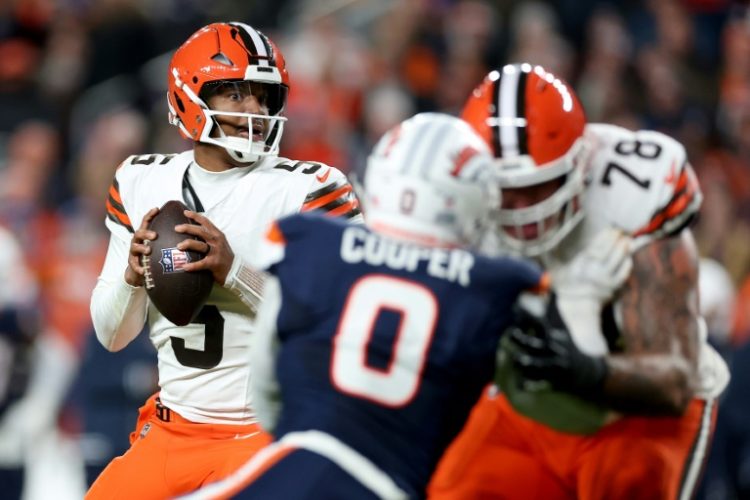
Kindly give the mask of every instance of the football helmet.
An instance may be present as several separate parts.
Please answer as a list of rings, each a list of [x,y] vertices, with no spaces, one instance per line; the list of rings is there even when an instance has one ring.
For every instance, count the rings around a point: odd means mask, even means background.
[[[498,235],[506,249],[527,256],[538,256],[552,249],[576,226],[583,216],[580,197],[584,188],[584,177],[581,165],[584,146],[583,134],[586,121],[584,112],[572,88],[562,80],[541,67],[523,63],[507,65],[488,74],[484,80],[472,93],[464,107],[462,116],[478,133],[490,148],[494,156],[501,187],[505,189],[522,188],[538,185],[558,179],[560,185],[550,196],[530,206],[519,208],[502,208],[498,214]],[[529,234],[523,227],[536,224],[536,229]]]
[[[423,244],[435,246],[476,246],[490,223],[492,212],[499,208],[500,191],[489,150],[480,137],[462,120],[445,114],[435,113],[422,113],[404,121],[384,134],[368,158],[361,195],[367,222],[374,230]]]
[[[283,56],[273,42],[262,33],[246,24],[233,22],[209,24],[192,35],[174,54],[169,65],[167,98],[170,124],[177,126],[184,138],[199,142],[217,145],[226,149],[230,156],[239,162],[246,163],[257,161],[260,157],[278,154],[285,118],[281,116],[285,106],[289,87],[289,78]],[[268,115],[211,110],[207,104],[207,96],[219,86],[231,83],[247,92],[262,93],[262,103],[268,108]],[[248,138],[226,135],[216,119],[217,116],[247,118]]]

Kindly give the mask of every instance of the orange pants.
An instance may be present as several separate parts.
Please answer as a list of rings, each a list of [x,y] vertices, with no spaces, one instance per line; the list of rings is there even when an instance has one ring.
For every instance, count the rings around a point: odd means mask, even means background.
[[[689,498],[697,485],[707,454],[715,422],[716,406],[714,401],[694,400],[682,417],[623,417],[590,436],[575,435],[558,432],[516,413],[504,396],[485,391],[462,431],[445,453],[427,490],[430,500],[533,499],[629,500],[666,499]]]
[[[88,491],[85,499],[126,499],[153,500],[171,498],[194,490],[207,483],[221,479],[231,474],[259,450],[271,442],[271,436],[261,430],[257,424],[241,425],[228,425],[193,423],[180,416],[175,412],[166,410],[160,413],[162,418],[157,417],[156,398],[155,394],[141,407],[135,432],[131,434],[131,446],[126,453],[110,462]]]

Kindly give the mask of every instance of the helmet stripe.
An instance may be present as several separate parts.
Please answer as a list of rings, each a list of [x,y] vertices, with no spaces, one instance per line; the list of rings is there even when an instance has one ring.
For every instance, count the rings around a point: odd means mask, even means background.
[[[499,97],[500,105],[498,109],[498,127],[500,130],[500,140],[502,147],[502,158],[514,157],[519,155],[519,145],[516,121],[518,117],[518,113],[516,108],[518,100],[520,67],[513,65],[509,65],[503,68],[502,75],[500,79]]]
[[[241,41],[248,53],[248,61],[250,65],[254,64],[267,66],[269,54],[267,47],[259,33],[251,27],[243,23],[229,23],[236,28],[237,28]]]
[[[429,134],[420,135],[418,139],[414,141],[413,146],[409,150],[409,156],[407,161],[403,162],[401,173],[405,174],[410,171],[419,172],[425,157],[430,157],[430,146],[436,142],[432,139],[437,131],[433,126],[429,131]]]
[[[420,155],[414,158],[414,165],[419,167],[418,171],[421,178],[425,179],[429,179],[429,173],[432,168],[432,163],[435,157],[435,151],[438,151],[442,145],[450,140],[448,136],[451,131],[451,125],[447,123],[442,123],[437,127],[431,127],[430,134],[422,138],[422,147],[420,147]]]
[[[495,115],[493,118],[496,123],[495,126],[490,126],[492,137],[492,145],[494,156],[497,158],[503,158],[503,152],[500,137],[499,115],[500,111],[500,88],[499,81],[497,80],[492,83],[492,102]]]
[[[526,93],[527,79],[529,75],[527,72],[522,70],[520,73],[516,90],[516,118],[526,119]],[[519,154],[524,155],[528,154],[527,134],[528,120],[524,126],[517,126],[517,141]]]
[[[420,176],[424,179],[429,179],[429,173],[433,166],[435,158],[435,152],[439,151],[442,145],[450,140],[449,134],[452,132],[452,125],[448,123],[443,123],[438,127],[434,127],[434,132],[429,141],[425,137],[423,141],[427,145],[420,169]]]
[[[258,34],[260,41],[263,45],[265,49],[267,56],[268,60],[274,65],[276,65],[276,55],[267,36],[260,32],[255,31]]]

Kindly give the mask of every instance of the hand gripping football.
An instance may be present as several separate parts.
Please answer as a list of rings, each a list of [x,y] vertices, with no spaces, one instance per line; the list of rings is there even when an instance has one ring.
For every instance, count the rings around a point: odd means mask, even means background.
[[[214,280],[211,272],[206,270],[202,271],[188,272],[183,270],[184,264],[202,259],[204,254],[192,251],[182,251],[177,248],[178,243],[193,236],[175,231],[175,225],[194,223],[182,213],[188,208],[180,201],[173,200],[165,203],[150,223],[149,228],[158,234],[155,240],[147,242],[151,247],[151,254],[143,257],[145,272],[144,278],[147,294],[154,305],[167,319],[176,325],[183,326],[191,322],[198,313],[209,296]]]

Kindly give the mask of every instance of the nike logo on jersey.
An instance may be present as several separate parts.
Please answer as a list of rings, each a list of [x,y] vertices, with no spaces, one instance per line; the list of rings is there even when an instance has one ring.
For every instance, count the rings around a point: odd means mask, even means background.
[[[325,183],[328,178],[332,169],[328,168],[325,173],[321,174],[316,174],[316,179],[321,183]]]

